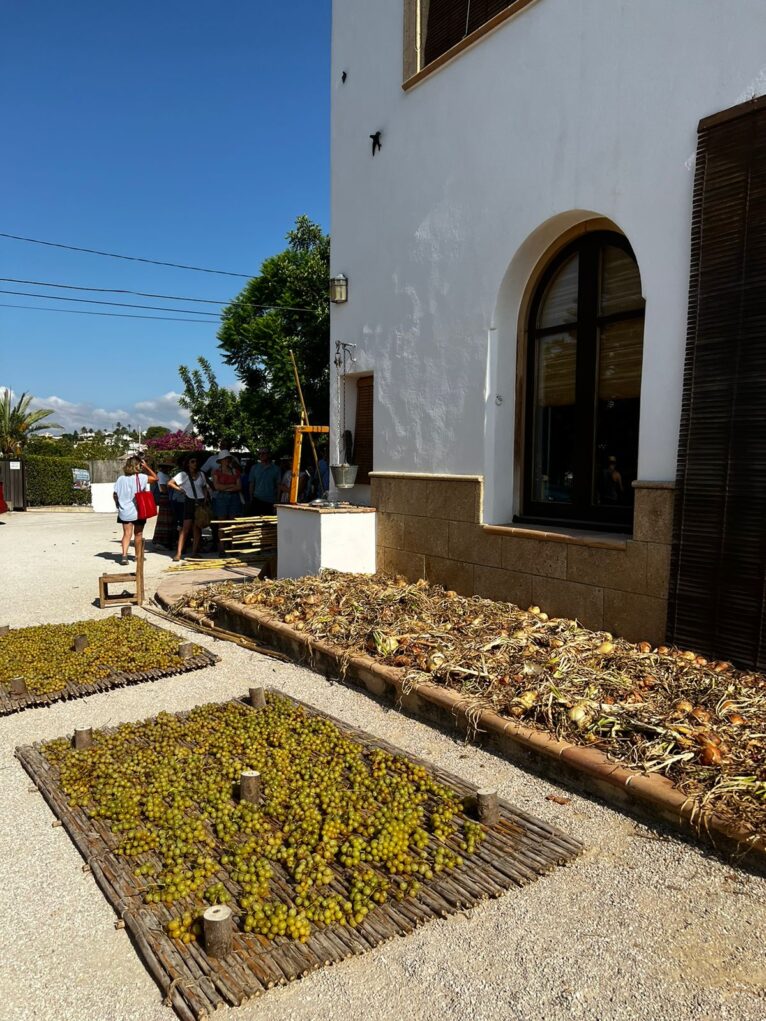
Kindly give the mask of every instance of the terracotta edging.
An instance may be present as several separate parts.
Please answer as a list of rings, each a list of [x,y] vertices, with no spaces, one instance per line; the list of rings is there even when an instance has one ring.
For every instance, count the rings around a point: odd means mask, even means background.
[[[363,654],[346,655],[338,648],[309,636],[260,611],[231,600],[216,599],[217,619],[224,618],[231,631],[250,631],[299,660],[306,659],[313,668],[344,680],[353,680],[379,698],[392,689],[398,706],[420,717],[451,717],[454,725],[483,734],[493,749],[524,767],[585,791],[649,820],[666,822],[682,833],[700,838],[728,855],[747,856],[748,865],[766,872],[766,839],[753,836],[712,813],[706,813],[679,792],[667,778],[654,774],[645,774],[611,760],[597,749],[565,742],[484,709],[470,717],[461,695],[426,680],[405,689],[402,669],[386,666]]]

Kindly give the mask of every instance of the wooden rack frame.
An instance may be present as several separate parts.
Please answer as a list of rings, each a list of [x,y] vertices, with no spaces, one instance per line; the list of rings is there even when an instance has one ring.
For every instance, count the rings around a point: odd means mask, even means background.
[[[303,438],[304,434],[329,434],[330,430],[329,426],[319,426],[301,425],[295,427],[294,447],[289,498],[289,503],[293,504],[297,502],[299,481],[302,446]]]

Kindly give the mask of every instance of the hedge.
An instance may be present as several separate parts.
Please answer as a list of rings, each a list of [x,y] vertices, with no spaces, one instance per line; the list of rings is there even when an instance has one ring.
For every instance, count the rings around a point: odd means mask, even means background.
[[[29,455],[24,458],[26,473],[26,483],[27,505],[32,506],[51,506],[90,505],[92,496],[88,490],[73,490],[72,468],[88,469],[88,462],[81,459],[56,457],[37,455]]]

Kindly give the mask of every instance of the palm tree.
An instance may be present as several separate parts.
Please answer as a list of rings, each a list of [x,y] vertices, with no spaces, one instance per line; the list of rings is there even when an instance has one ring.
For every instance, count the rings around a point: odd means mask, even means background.
[[[55,412],[51,409],[30,409],[32,396],[23,392],[14,407],[12,403],[12,395],[10,389],[6,388],[0,397],[0,456],[8,458],[18,457],[29,439],[35,434],[51,428],[62,428],[56,422],[42,422]]]

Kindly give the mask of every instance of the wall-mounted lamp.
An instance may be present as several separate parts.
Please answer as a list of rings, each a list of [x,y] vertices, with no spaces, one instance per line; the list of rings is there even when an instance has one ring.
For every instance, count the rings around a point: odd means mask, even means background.
[[[336,303],[345,303],[348,299],[348,279],[344,274],[340,274],[330,278],[329,285],[329,293],[330,301]]]

